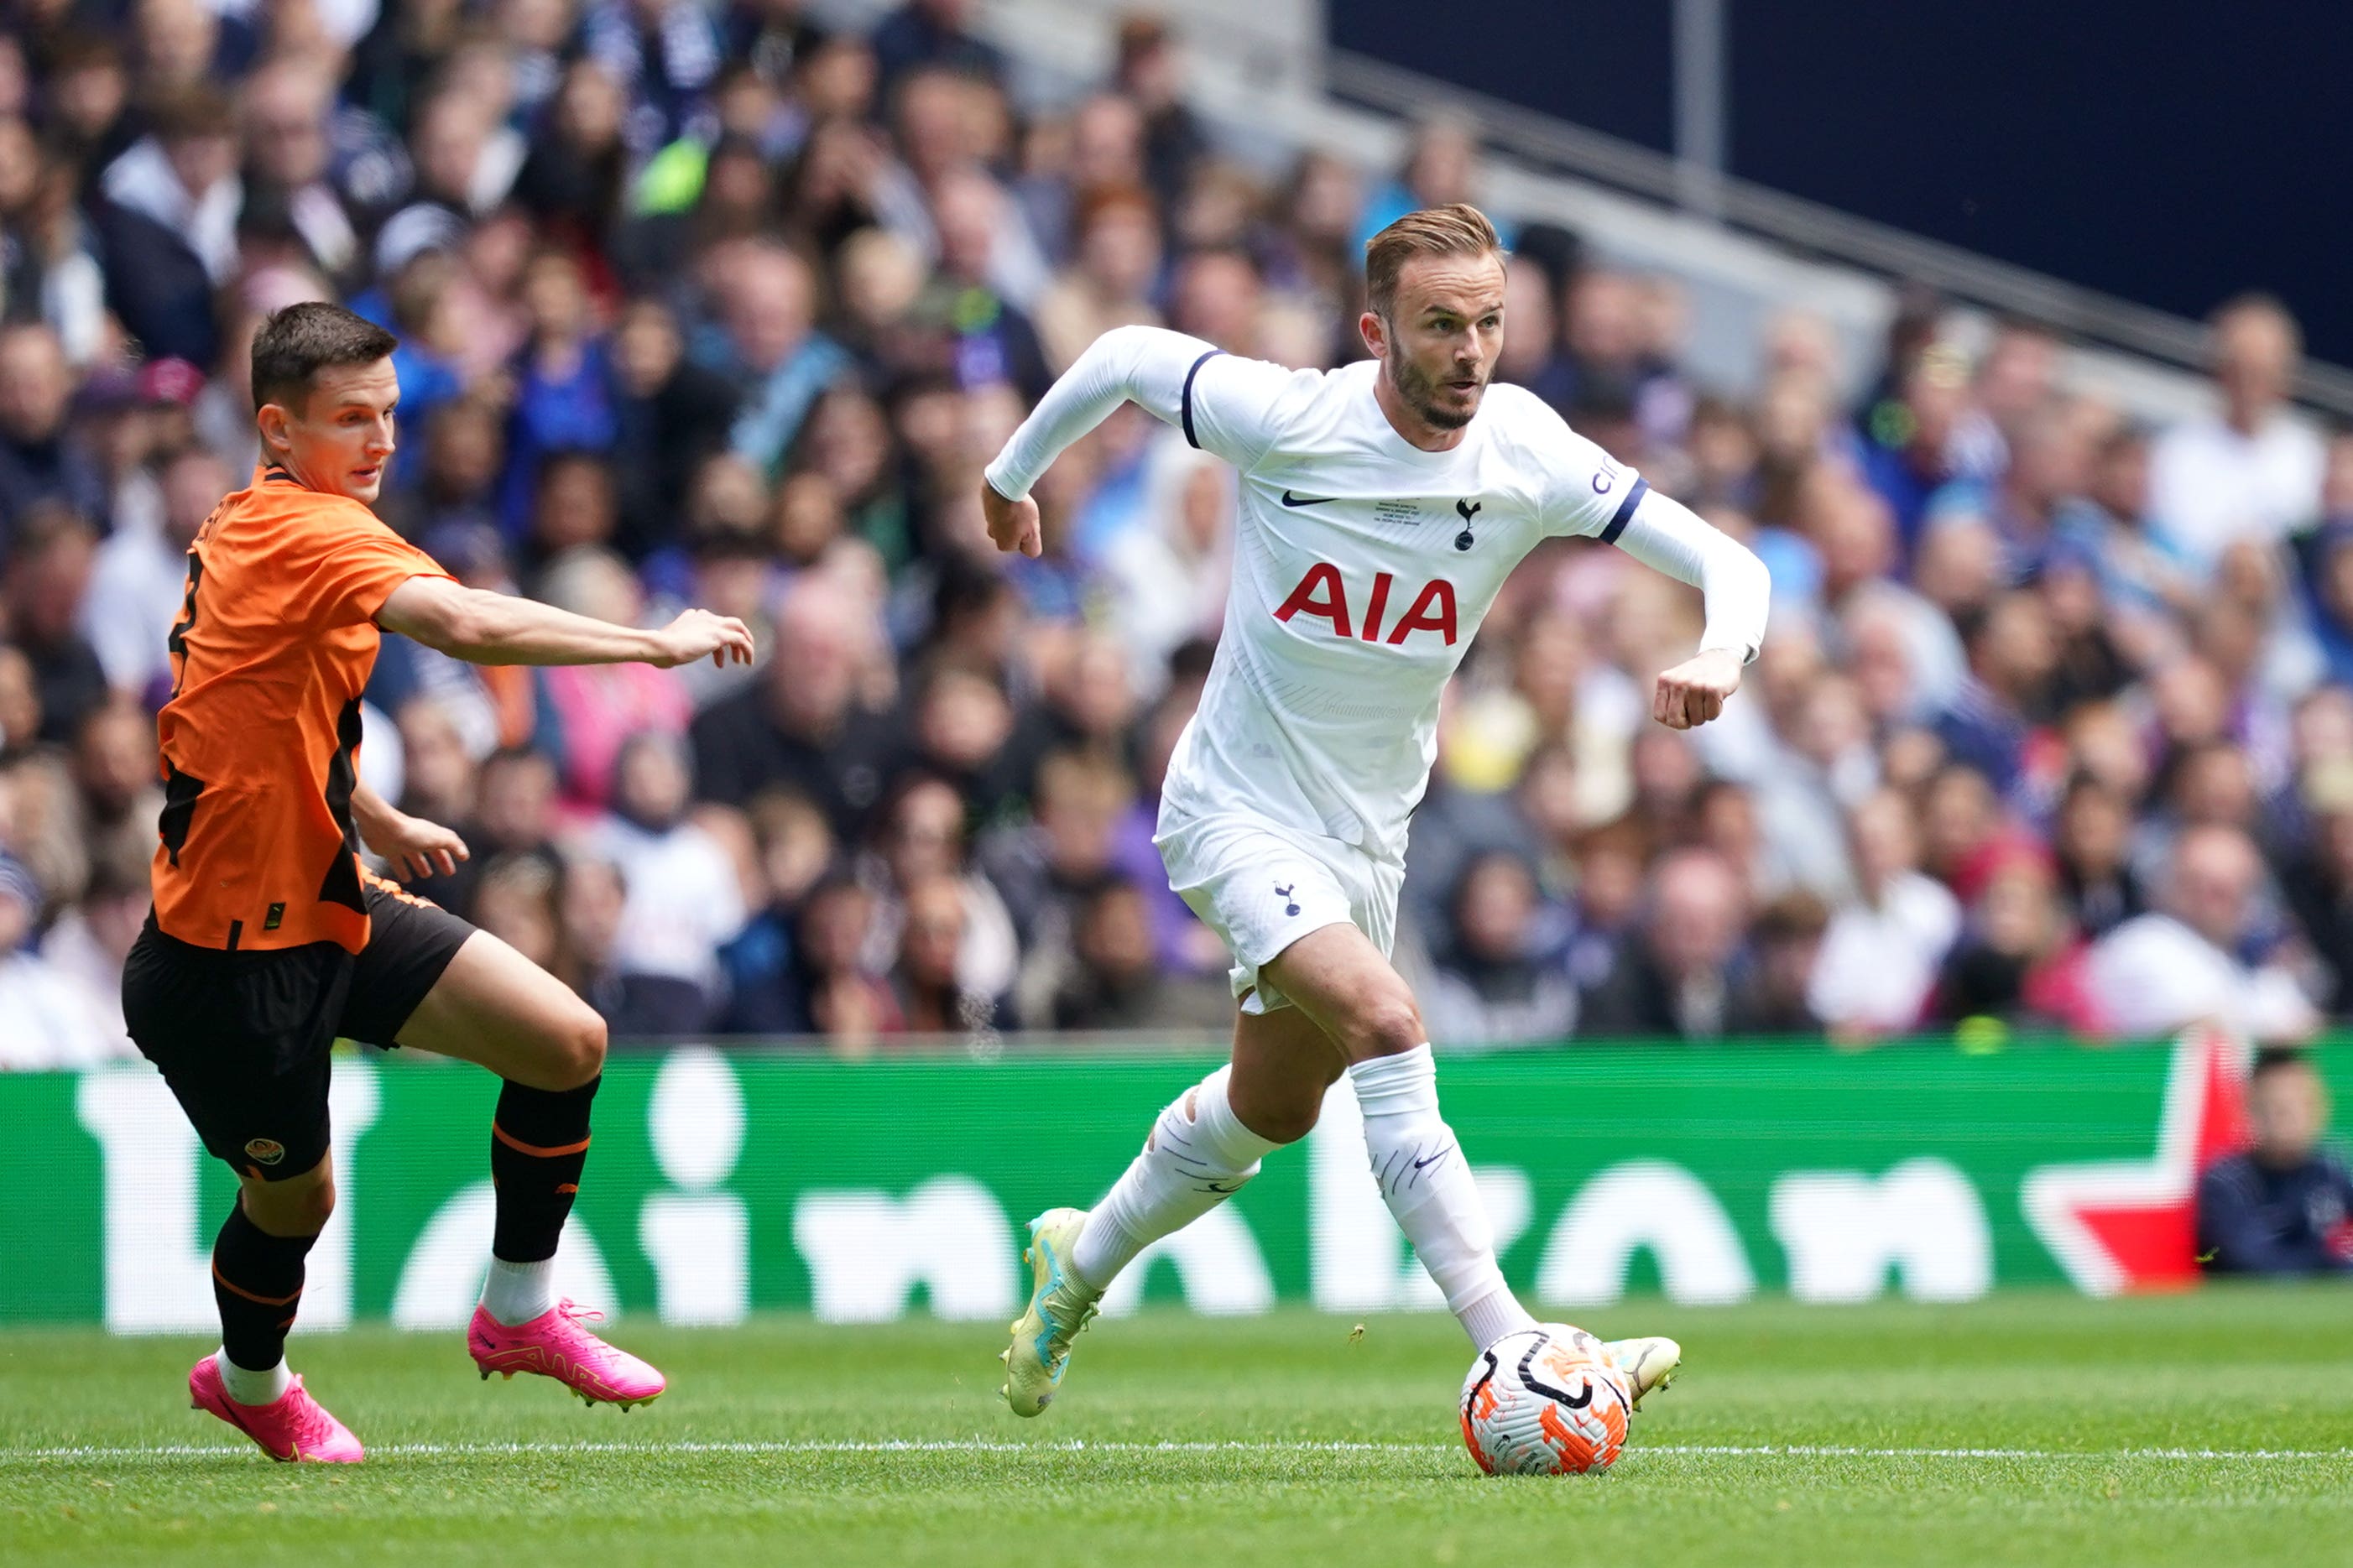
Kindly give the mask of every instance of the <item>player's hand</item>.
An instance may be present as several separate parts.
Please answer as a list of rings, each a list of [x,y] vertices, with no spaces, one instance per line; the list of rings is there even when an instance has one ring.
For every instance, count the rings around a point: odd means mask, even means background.
[[[470,858],[470,851],[459,834],[446,826],[388,808],[363,826],[363,836],[370,848],[388,862],[396,879],[405,881],[454,874],[457,865]]]
[[[654,635],[658,651],[645,661],[659,668],[668,668],[688,664],[707,657],[722,668],[730,662],[749,665],[754,658],[754,636],[742,621],[698,608],[685,611]]]
[[[990,538],[1002,553],[1016,550],[1034,559],[1042,553],[1042,538],[1039,510],[1033,499],[1012,500],[1003,496],[984,478],[981,483],[982,508]]]
[[[1727,650],[1706,650],[1660,675],[1654,694],[1651,717],[1672,730],[1688,730],[1715,719],[1722,713],[1726,700],[1740,687],[1742,664],[1738,658]]]

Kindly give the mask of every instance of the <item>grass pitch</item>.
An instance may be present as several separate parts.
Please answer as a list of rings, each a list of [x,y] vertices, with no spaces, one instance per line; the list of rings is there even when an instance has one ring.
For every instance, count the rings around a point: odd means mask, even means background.
[[[459,1337],[374,1331],[294,1342],[296,1367],[372,1448],[360,1468],[278,1467],[185,1404],[184,1372],[202,1344],[55,1331],[0,1333],[0,1561],[8,1563],[539,1563],[1113,1564],[1621,1563],[2353,1563],[2353,1289],[2311,1287],[2105,1303],[2032,1292],[1965,1307],[1682,1309],[1644,1301],[1580,1315],[1596,1332],[1673,1332],[1687,1347],[1684,1377],[1638,1419],[1627,1454],[1607,1477],[1555,1480],[1482,1478],[1460,1447],[1451,1405],[1470,1352],[1448,1319],[1376,1317],[1352,1343],[1347,1321],[1299,1313],[1219,1322],[1161,1314],[1102,1324],[1082,1339],[1060,1402],[1038,1423],[1016,1422],[997,1401],[996,1325],[933,1322],[849,1331],[779,1319],[722,1333],[622,1322],[615,1336],[666,1366],[673,1391],[644,1411],[586,1410],[545,1381],[478,1382]]]

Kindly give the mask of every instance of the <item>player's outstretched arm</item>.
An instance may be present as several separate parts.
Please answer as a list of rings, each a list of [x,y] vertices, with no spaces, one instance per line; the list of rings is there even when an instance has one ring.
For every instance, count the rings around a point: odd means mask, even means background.
[[[1687,730],[1715,719],[1740,684],[1742,669],[1761,649],[1770,602],[1770,574],[1755,553],[1672,500],[1647,489],[1615,543],[1643,563],[1703,590],[1705,624],[1699,654],[1660,675],[1653,693],[1652,718],[1672,729]]]
[[[375,616],[377,624],[453,657],[478,664],[552,666],[640,662],[669,668],[710,657],[715,665],[753,662],[753,634],[741,621],[698,609],[684,612],[664,627],[645,630],[596,620],[522,597],[464,587],[446,578],[419,576],[404,583],[388,596]]]
[[[454,875],[457,864],[470,858],[470,851],[460,837],[448,827],[398,811],[363,782],[355,786],[351,800],[353,820],[366,847],[391,865],[395,878],[405,880],[428,878],[436,874]]]
[[[1126,325],[1103,333],[1060,376],[986,470],[981,498],[990,536],[1000,551],[1039,555],[1041,547],[1037,507],[1028,499],[1031,486],[1060,453],[1107,418],[1124,401],[1133,401],[1168,424],[1183,423],[1187,381],[1204,358],[1218,352],[1207,342],[1166,329]]]

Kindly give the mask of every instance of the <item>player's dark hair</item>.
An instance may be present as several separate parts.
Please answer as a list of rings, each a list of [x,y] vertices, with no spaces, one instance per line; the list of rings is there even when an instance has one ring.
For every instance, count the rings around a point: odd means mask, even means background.
[[[341,306],[307,300],[269,314],[254,338],[250,359],[252,391],[256,411],[273,402],[283,407],[298,407],[311,390],[322,370],[374,363],[391,355],[399,345],[396,336]]]
[[[2263,1047],[2256,1052],[2249,1074],[2250,1084],[2269,1073],[2287,1068],[2309,1067],[2309,1058],[2303,1049],[2292,1047]]]
[[[1406,261],[1416,255],[1461,255],[1501,254],[1501,242],[1491,222],[1476,206],[1458,203],[1410,212],[1387,226],[1367,242],[1365,253],[1368,309],[1386,321],[1391,316],[1397,282]]]

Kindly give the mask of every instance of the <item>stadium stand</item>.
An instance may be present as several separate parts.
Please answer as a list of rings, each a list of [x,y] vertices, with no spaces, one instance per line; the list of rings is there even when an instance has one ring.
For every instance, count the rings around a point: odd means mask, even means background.
[[[256,462],[244,353],[259,321],[289,302],[333,298],[400,332],[405,438],[383,513],[459,576],[623,621],[699,603],[754,623],[765,658],[754,670],[476,670],[389,637],[373,685],[364,766],[385,796],[464,831],[475,858],[420,888],[565,975],[626,1036],[813,1035],[852,1055],[924,1037],[1221,1027],[1222,954],[1166,887],[1148,837],[1158,776],[1198,695],[1222,614],[1232,476],[1131,407],[1064,458],[1039,488],[1047,552],[1009,563],[988,550],[975,500],[980,468],[1050,378],[1104,329],[1145,321],[1294,366],[1355,359],[1363,239],[1409,206],[1467,197],[1493,208],[1515,245],[1505,375],[1767,559],[1777,582],[1774,640],[1725,721],[1688,737],[1646,724],[1644,682],[1694,642],[1694,596],[1600,549],[1566,542],[1524,564],[1457,681],[1414,840],[1399,953],[1447,1047],[1801,1032],[1865,1041],[1961,1019],[2109,1038],[2218,1015],[2263,1039],[2294,1040],[2353,1003],[2353,440],[2300,413],[2296,324],[2253,295],[2217,310],[2194,383],[2171,336],[2001,314],[1727,235],[1493,154],[1467,120],[1353,134],[1366,110],[1296,80],[1253,125],[1236,126],[1232,83],[1189,83],[1183,41],[1142,14],[1030,58],[976,31],[965,0],[805,9],[794,0],[426,0],[216,9],[198,0],[19,8],[0,47],[0,1067],[69,1065],[126,1056],[116,974],[142,917],[157,805],[152,732],[187,538]]]

